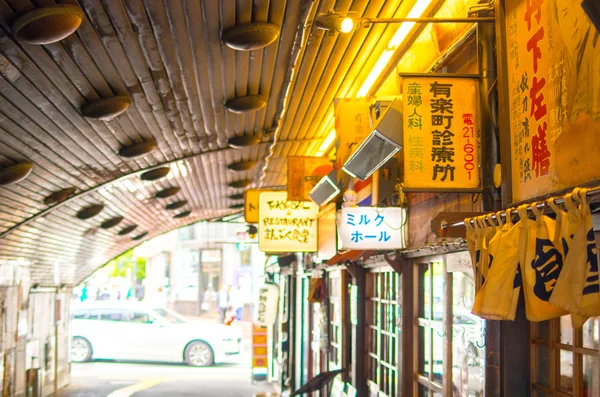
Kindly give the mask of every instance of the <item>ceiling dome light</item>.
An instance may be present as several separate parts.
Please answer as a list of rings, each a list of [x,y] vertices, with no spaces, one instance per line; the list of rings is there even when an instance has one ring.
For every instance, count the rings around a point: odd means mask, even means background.
[[[113,227],[116,226],[121,223],[124,219],[122,216],[117,216],[119,217],[114,217],[105,221],[101,223],[100,227],[104,229],[108,229]]]
[[[244,180],[234,181],[229,183],[228,186],[232,188],[244,188],[248,186],[254,182],[250,179],[246,179],[248,180]]]
[[[167,198],[172,196],[175,195],[180,192],[181,188],[179,187],[169,187],[171,188],[166,188],[160,191],[155,194],[155,198]]]
[[[251,170],[256,164],[256,161],[240,161],[242,162],[238,162],[230,164],[226,167],[231,171],[238,171],[238,172]]]
[[[132,237],[132,240],[137,241],[142,239],[148,235],[148,232],[146,231],[136,236]]]
[[[245,194],[243,193],[239,193],[237,194],[233,194],[228,196],[228,199],[233,200],[239,200],[244,199]]]
[[[244,204],[242,203],[238,203],[240,204],[233,204],[229,205],[229,208],[232,209],[239,209],[244,208]]]
[[[94,204],[96,205],[91,205],[80,210],[76,215],[78,219],[84,220],[89,219],[99,214],[104,209],[104,205],[100,204]]]
[[[125,112],[131,104],[131,99],[127,96],[117,96],[113,97],[99,99],[88,104],[81,108],[81,112],[85,117],[103,120],[109,120]]]
[[[240,51],[248,51],[257,50],[267,46],[275,41],[279,36],[280,28],[276,25],[270,23],[260,22],[255,22],[253,23],[238,25],[229,28],[222,33],[222,42],[232,49]]]
[[[29,44],[44,45],[57,42],[67,37],[76,31],[81,24],[84,18],[84,12],[80,7],[73,5],[62,4],[53,6],[34,9],[19,17],[11,26],[11,34],[18,40]]]
[[[245,96],[237,97],[227,100],[225,104],[226,109],[233,113],[239,114],[243,114],[256,111],[261,109],[266,106],[267,102],[265,98],[259,95],[249,95]]]
[[[142,156],[151,152],[156,148],[156,142],[152,140],[136,143],[128,146],[122,147],[119,151],[119,155],[123,157],[130,158],[136,158]]]
[[[175,210],[183,207],[187,204],[187,200],[180,200],[166,205],[165,209],[168,210]]]
[[[174,214],[174,218],[178,219],[186,217],[190,215],[191,213],[190,209],[185,211],[181,212],[175,215]]]
[[[44,204],[48,205],[53,204],[64,201],[65,200],[74,194],[77,188],[71,187],[70,188],[66,188],[59,191],[53,193],[44,199]]]
[[[130,233],[136,229],[137,227],[137,225],[130,225],[132,226],[128,226],[119,231],[118,234],[122,236]]]
[[[254,146],[261,142],[260,136],[254,135],[244,135],[242,136],[236,136],[228,139],[228,143],[230,147],[237,149],[241,149]]]
[[[156,181],[165,177],[170,173],[170,167],[162,167],[151,170],[145,172],[140,175],[140,178],[145,181]]]
[[[28,177],[31,173],[33,169],[32,163],[25,161],[7,167],[0,170],[0,185],[11,185],[20,182]]]

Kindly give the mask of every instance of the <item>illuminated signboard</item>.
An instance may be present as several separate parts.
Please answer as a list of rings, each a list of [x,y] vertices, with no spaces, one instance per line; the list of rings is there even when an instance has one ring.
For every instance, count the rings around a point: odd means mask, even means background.
[[[474,79],[454,78],[420,77],[416,78],[406,77],[403,79],[404,147],[404,185],[408,188],[427,190],[428,189],[474,189],[479,187],[479,131],[477,115],[477,83]]]
[[[270,192],[261,192],[259,199],[259,249],[265,252],[317,252],[317,221],[318,207],[315,203],[308,201],[287,201],[287,191],[272,191]]]
[[[405,237],[406,213],[405,209],[397,207],[382,208],[378,207],[354,207],[352,208],[343,208],[339,220],[339,233],[342,249],[363,250],[394,249],[401,249],[405,248]]]
[[[267,284],[259,288],[258,298],[258,302],[255,308],[255,316],[254,323],[259,326],[265,327],[274,325],[276,320],[278,309],[279,290],[277,285]]]

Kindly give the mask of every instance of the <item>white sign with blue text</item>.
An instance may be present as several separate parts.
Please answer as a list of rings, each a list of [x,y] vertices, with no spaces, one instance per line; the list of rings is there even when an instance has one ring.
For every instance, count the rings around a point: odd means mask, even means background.
[[[340,218],[338,218],[339,234],[343,250],[378,250],[401,249],[405,248],[405,237],[406,213],[405,209],[397,207],[351,207],[342,209]]]

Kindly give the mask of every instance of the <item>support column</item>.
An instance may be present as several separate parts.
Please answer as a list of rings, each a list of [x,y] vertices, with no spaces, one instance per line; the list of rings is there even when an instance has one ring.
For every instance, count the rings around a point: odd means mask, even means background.
[[[352,325],[352,344],[353,348],[351,358],[351,375],[352,383],[357,390],[357,396],[368,396],[368,391],[366,377],[368,351],[366,339],[366,303],[367,299],[366,295],[367,281],[366,283],[367,274],[364,268],[356,264],[350,264],[348,269],[352,276],[352,282],[357,288],[357,300],[356,304],[357,318],[357,325]]]

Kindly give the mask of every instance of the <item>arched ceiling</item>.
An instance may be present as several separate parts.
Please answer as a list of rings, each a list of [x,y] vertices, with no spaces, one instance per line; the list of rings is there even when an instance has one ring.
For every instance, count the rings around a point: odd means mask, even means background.
[[[0,0],[0,175],[16,164],[30,162],[33,172],[20,182],[0,186],[0,262],[17,261],[31,268],[32,280],[43,285],[53,285],[55,269],[60,269],[60,282],[72,286],[115,256],[149,238],[187,224],[232,214],[241,202],[228,196],[243,193],[244,187],[229,187],[232,182],[245,181],[253,186],[285,184],[285,158],[290,155],[313,155],[328,131],[334,97],[355,94],[366,62],[382,50],[394,31],[384,25],[358,31],[348,36],[327,34],[310,26],[316,12],[352,10],[369,17],[393,17],[402,9],[402,1],[366,0],[180,0]],[[83,21],[75,33],[55,43],[37,46],[15,38],[11,31],[17,19],[35,9],[54,6],[58,3],[76,5],[83,10]],[[223,44],[220,36],[230,27],[253,22],[268,22],[279,27],[279,36],[271,45],[252,51],[237,51]],[[84,116],[84,107],[98,100],[117,96],[128,97],[132,103],[124,113],[106,120]],[[259,94],[267,103],[259,110],[241,114],[228,110],[225,105],[233,98]],[[245,135],[259,135],[260,144],[242,149],[228,147],[228,139]],[[133,158],[123,156],[123,150],[143,141],[156,148],[145,155]],[[141,173],[160,167],[170,167],[167,177],[157,181],[142,181]],[[50,204],[47,197],[66,189],[75,189],[69,197]],[[84,220],[80,210],[96,205],[100,213]],[[227,165],[248,161],[251,169],[232,172]],[[159,191],[176,187],[180,190],[168,198],[156,197]],[[188,202],[177,210],[165,209],[168,204],[184,200]],[[119,219],[124,218],[114,227],[102,228]],[[122,234],[123,229],[136,225],[135,230]],[[191,214],[178,218],[174,216],[188,210]],[[270,161],[265,167],[265,157],[270,153]]]

